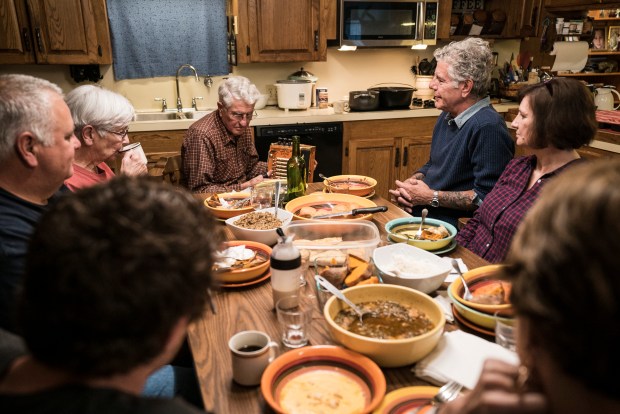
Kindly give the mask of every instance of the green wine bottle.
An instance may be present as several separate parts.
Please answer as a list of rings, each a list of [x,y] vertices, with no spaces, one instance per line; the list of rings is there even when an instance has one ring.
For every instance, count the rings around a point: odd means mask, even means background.
[[[300,136],[293,136],[292,153],[291,157],[287,163],[287,201],[290,201],[296,198],[304,195],[306,187],[306,170],[305,161],[300,150]]]

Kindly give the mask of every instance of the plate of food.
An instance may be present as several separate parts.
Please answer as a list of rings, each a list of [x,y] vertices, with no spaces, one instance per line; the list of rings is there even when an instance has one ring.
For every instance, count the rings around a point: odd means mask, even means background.
[[[432,406],[430,403],[434,395],[438,392],[439,388],[432,386],[413,386],[397,389],[387,394],[381,404],[372,414],[402,414],[414,411],[421,414],[432,411]],[[418,411],[414,410],[421,409]]]
[[[204,199],[204,204],[215,217],[220,220],[224,220],[232,217],[250,212],[254,210],[254,208],[251,203],[251,194],[246,192],[232,192],[228,193],[214,194]]]
[[[348,414],[370,412],[378,406],[384,397],[386,389],[386,381],[381,369],[369,358],[338,346],[322,345],[318,346],[309,346],[289,351],[279,356],[266,368],[261,380],[261,391],[267,403],[277,412],[316,412],[340,414]]]
[[[270,258],[272,250],[269,246],[261,243],[250,241],[230,241],[225,244],[224,249],[215,253],[214,258],[213,272],[216,279],[222,283],[237,283],[246,282],[257,278],[270,269]]]
[[[324,193],[318,192],[291,200],[286,204],[285,209],[293,214],[296,220],[313,220],[317,217],[329,214],[349,212],[355,209],[373,207],[377,207],[377,204],[372,201],[362,197],[346,194]],[[322,220],[370,220],[373,214],[369,214],[349,215],[344,215],[331,218],[327,218]]]

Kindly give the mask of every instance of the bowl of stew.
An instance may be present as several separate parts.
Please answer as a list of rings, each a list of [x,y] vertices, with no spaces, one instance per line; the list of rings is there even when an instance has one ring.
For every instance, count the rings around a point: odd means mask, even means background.
[[[360,175],[339,175],[337,176],[333,176],[323,181],[325,187],[329,193],[341,193],[359,196],[367,196],[373,192],[378,182],[373,178]]]
[[[334,296],[327,300],[323,310],[330,334],[335,341],[347,348],[367,356],[382,367],[399,367],[413,364],[428,355],[436,346],[443,332],[445,318],[441,307],[429,296],[416,290],[402,286],[382,284],[349,287],[343,290],[343,294],[359,307],[372,311],[373,315],[365,316],[362,322],[345,303]]]

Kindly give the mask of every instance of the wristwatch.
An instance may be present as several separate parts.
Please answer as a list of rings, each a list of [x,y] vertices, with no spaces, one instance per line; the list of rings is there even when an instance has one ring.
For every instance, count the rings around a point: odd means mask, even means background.
[[[434,191],[432,200],[430,204],[433,207],[439,207],[439,202],[438,191]]]

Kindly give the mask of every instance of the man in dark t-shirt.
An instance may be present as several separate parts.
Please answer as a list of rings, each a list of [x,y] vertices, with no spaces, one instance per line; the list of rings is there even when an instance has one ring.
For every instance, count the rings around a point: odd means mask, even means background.
[[[191,194],[139,178],[119,177],[103,185],[84,189],[70,196],[62,197],[43,214],[31,238],[18,316],[28,353],[5,331],[0,330],[0,412],[32,414],[54,412],[69,414],[121,413],[163,413],[194,414],[202,412],[179,399],[147,398],[140,394],[149,375],[174,357],[185,338],[188,325],[203,314],[211,285],[212,252],[216,250],[221,240],[221,235],[211,216]]]

